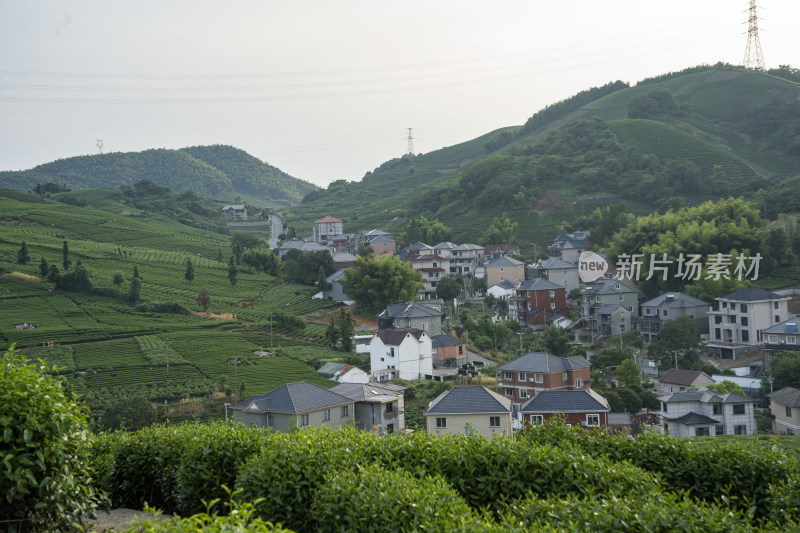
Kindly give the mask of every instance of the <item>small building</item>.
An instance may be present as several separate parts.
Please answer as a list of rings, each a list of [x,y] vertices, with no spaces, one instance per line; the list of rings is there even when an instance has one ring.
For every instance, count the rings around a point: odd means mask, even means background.
[[[777,353],[787,351],[796,351],[800,350],[800,343],[797,342],[800,337],[800,315],[796,315],[769,328],[761,330],[760,336],[764,344],[762,348],[762,362],[764,369],[768,368],[770,359]]]
[[[520,324],[533,328],[547,328],[557,317],[566,315],[566,293],[564,287],[541,278],[521,281],[516,290],[517,308],[517,314]]]
[[[345,293],[343,284],[344,280],[344,269],[339,269],[325,279],[329,287],[325,289],[313,296],[313,298],[330,300],[339,302],[343,302],[346,304],[352,303],[352,299]]]
[[[640,291],[630,281],[604,278],[593,281],[582,288],[582,310],[585,326],[594,334],[601,334],[599,327],[600,317],[597,311],[605,305],[621,305],[629,311],[632,317],[639,316],[639,299]]]
[[[343,221],[331,216],[327,216],[314,222],[313,233],[313,240],[318,243],[331,241],[335,236],[343,234]]]
[[[406,429],[405,420],[404,387],[395,384],[370,382],[362,384],[352,383],[342,383],[333,387],[329,390],[355,401],[355,420],[357,427],[367,431],[379,430],[387,433],[402,432]]]
[[[304,252],[325,251],[331,253],[330,249],[315,242],[310,242],[297,239],[294,239],[283,242],[277,249],[279,257],[283,258],[286,253],[294,249],[300,252]]]
[[[542,278],[564,287],[567,293],[580,286],[579,272],[577,263],[571,263],[557,257],[553,257],[540,260],[530,268],[531,272],[533,278]]]
[[[419,299],[424,300],[436,297],[436,290],[438,283],[443,277],[447,276],[450,263],[449,259],[436,253],[432,254],[420,255],[410,253],[405,257],[405,261],[409,263],[411,268],[421,273],[422,279],[422,285],[417,293]]]
[[[663,294],[645,302],[640,305],[641,316],[636,319],[634,323],[635,329],[639,330],[644,341],[649,344],[660,331],[666,321],[686,316],[696,320],[698,334],[708,333],[708,323],[707,314],[709,303],[679,292],[671,292]]]
[[[374,256],[378,257],[395,255],[397,247],[397,242],[388,233],[385,233],[372,237],[366,244],[372,247]]]
[[[510,257],[503,257],[492,260],[487,263],[485,268],[486,274],[486,280],[487,286],[492,286],[507,280],[517,285],[525,279],[525,265],[523,262]]]
[[[347,268],[353,267],[357,257],[349,252],[337,252],[333,254],[334,266],[339,270]]]
[[[772,430],[774,434],[783,435],[800,435],[800,390],[790,387],[786,387],[769,394],[770,402],[770,412],[773,417]]]
[[[543,391],[558,390],[583,390],[590,387],[591,377],[591,366],[588,360],[580,356],[564,358],[541,352],[531,352],[498,367],[499,377],[502,381],[503,395],[511,400],[516,404],[523,404],[530,398]]]
[[[706,387],[715,383],[713,379],[705,373],[701,371],[684,369],[671,368],[664,373],[659,379],[661,393],[666,394],[674,392],[681,392],[693,388],[697,388]]]
[[[512,320],[518,316],[517,309],[516,289],[517,285],[507,280],[505,280],[497,284],[490,286],[487,290],[487,295],[491,294],[496,299],[506,301],[508,308],[507,314],[503,318],[508,320]]]
[[[469,276],[474,275],[478,267],[484,263],[484,247],[475,244],[465,243],[450,249],[450,265],[449,263],[450,274],[462,276]]]
[[[379,331],[372,339],[369,345],[372,378],[377,381],[387,381],[398,378],[409,380],[425,379],[433,376],[432,349],[431,337],[424,331],[419,329],[410,328]]]
[[[234,220],[238,219],[245,220],[248,218],[246,207],[244,204],[234,204],[232,205],[226,205],[222,207],[223,217],[228,220]]]
[[[484,256],[486,261],[503,257],[510,257],[516,255],[520,255],[520,247],[515,245],[503,244],[489,244],[484,247]]]
[[[633,423],[631,413],[625,412],[620,413],[610,412],[608,414],[608,429],[609,433],[614,434],[622,433],[623,434],[630,435],[632,430],[632,425]]]
[[[467,361],[467,347],[465,341],[455,336],[444,334],[432,335],[432,349],[433,363],[434,367],[456,367]]]
[[[583,390],[542,391],[522,405],[520,412],[523,425],[539,426],[545,421],[557,416],[563,416],[566,424],[591,429],[607,427],[610,409],[607,399],[591,389]]]
[[[247,425],[284,431],[295,425],[300,428],[311,427],[339,427],[352,420],[354,415],[354,404],[353,400],[310,383],[303,381],[284,385],[266,394],[252,397],[231,407],[235,419]]]
[[[378,320],[379,330],[414,328],[420,329],[427,332],[430,336],[442,334],[441,321],[443,313],[430,305],[419,302],[409,302],[404,304],[389,304],[385,310],[378,315]]]
[[[318,369],[317,373],[325,378],[330,379],[339,383],[369,383],[369,378],[368,374],[356,366],[349,364],[328,362]]]
[[[624,306],[616,304],[605,304],[595,309],[595,315],[597,331],[600,335],[612,336],[613,335],[620,336],[625,332],[631,330],[631,313]]]
[[[670,393],[659,397],[661,404],[661,418],[665,432],[675,437],[734,435],[752,435],[756,433],[756,427],[752,400],[732,392],[723,394],[703,388]]]
[[[467,434],[476,433],[487,436],[500,435],[512,436],[512,404],[510,400],[482,386],[464,386],[451,389],[440,394],[429,405],[424,414],[427,421],[427,431],[431,434]]]
[[[577,263],[581,253],[588,249],[587,238],[590,232],[586,231],[581,232],[567,233],[561,233],[555,238],[553,243],[549,248],[549,254],[553,257],[557,257],[569,263]]]

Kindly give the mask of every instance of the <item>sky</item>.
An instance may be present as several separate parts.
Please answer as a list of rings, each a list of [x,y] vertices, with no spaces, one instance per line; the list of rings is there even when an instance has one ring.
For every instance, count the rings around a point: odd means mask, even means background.
[[[523,124],[534,112],[583,90],[617,80],[629,82],[702,64],[742,64],[747,40],[748,0],[566,0],[545,2],[538,0],[407,0],[399,3],[379,0],[238,0],[214,1],[0,0],[0,170],[21,170],[62,158],[98,153],[100,139],[104,153],[217,144],[233,145],[293,176],[324,186],[334,180],[356,181],[382,163],[407,152],[410,127],[414,153],[423,153],[469,140],[499,128]],[[759,34],[766,67],[800,66],[800,3],[796,0],[758,0]]]

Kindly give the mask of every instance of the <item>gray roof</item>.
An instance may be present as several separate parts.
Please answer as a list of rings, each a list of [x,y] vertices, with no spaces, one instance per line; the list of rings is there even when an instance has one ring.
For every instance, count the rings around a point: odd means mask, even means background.
[[[640,292],[635,286],[629,285],[624,281],[616,279],[610,279],[602,278],[592,282],[586,286],[586,293],[593,294],[602,294],[608,291],[615,293],[618,291],[624,292]],[[621,285],[619,289],[614,288],[617,284]]]
[[[651,306],[659,306],[663,304],[671,308],[684,308],[691,307],[708,306],[710,303],[679,292],[669,292],[660,295],[640,305],[648,307]]]
[[[338,252],[333,254],[334,262],[354,262],[357,258],[356,256],[348,252]]]
[[[691,385],[700,377],[704,375],[710,380],[712,379],[708,375],[701,371],[696,370],[680,369],[671,368],[667,371],[659,378],[659,382],[687,386]]]
[[[564,260],[560,258],[550,258],[544,259],[536,263],[535,267],[543,269],[577,269],[577,263],[571,263]]]
[[[669,418],[665,417],[665,420],[670,421],[674,421],[686,425],[699,425],[718,424],[721,422],[717,420],[702,414],[699,414],[694,412],[690,412],[677,418]]]
[[[386,310],[380,313],[379,317],[388,318],[419,318],[441,316],[442,313],[426,305],[416,302],[409,302],[405,304],[388,304]]]
[[[517,288],[520,290],[531,291],[565,289],[564,287],[543,278],[536,278],[534,279],[521,281]]]
[[[762,333],[775,334],[791,333],[794,334],[800,333],[800,329],[797,328],[800,324],[800,315],[796,315],[771,327],[762,330]]]
[[[446,346],[456,346],[461,344],[465,344],[465,341],[458,338],[454,336],[445,334],[439,335],[433,335],[431,338],[433,347]]]
[[[614,412],[608,414],[608,426],[620,426],[631,425],[631,414],[626,412],[620,413],[612,413]]]
[[[400,329],[394,329],[378,331],[376,335],[385,345],[392,346],[400,346],[408,337],[412,337],[419,341],[427,333],[423,330],[415,328],[402,328]]]
[[[442,393],[433,400],[424,414],[431,415],[493,413],[510,413],[512,409],[512,401],[482,386],[464,386],[451,389]]]
[[[789,407],[800,407],[800,390],[790,387],[786,387],[769,394],[769,398],[779,404]]]
[[[351,399],[304,381],[282,386],[264,395],[252,397],[231,407],[236,410],[243,410],[249,412],[272,412],[297,414],[353,403]]]
[[[524,265],[523,262],[510,257],[500,257],[489,262],[486,266],[489,267],[494,267],[517,266]]]
[[[310,242],[299,240],[291,240],[283,243],[278,249],[280,251],[287,251],[291,249],[297,249],[301,251],[322,251],[322,250],[330,252],[330,249],[315,242]]]
[[[234,204],[230,205],[224,205],[222,209],[223,211],[232,209],[235,210],[241,210],[245,209],[245,205],[243,204]]]
[[[341,363],[327,362],[321,367],[316,372],[324,377],[329,378],[333,377],[336,372],[345,366],[345,364]]]
[[[457,247],[454,243],[447,241],[443,242],[441,242],[433,246],[433,248],[438,250],[443,249],[451,249]]]
[[[603,304],[595,310],[596,314],[611,314],[619,308],[624,309],[622,310],[627,311],[626,308],[618,304]]]
[[[540,392],[521,406],[521,412],[532,413],[555,413],[578,412],[609,412],[610,408],[606,399],[590,389],[576,390],[544,391]]]
[[[369,242],[372,243],[390,242],[394,242],[396,241],[392,238],[390,234],[382,234],[375,237],[371,238],[370,238]]]
[[[340,269],[335,272],[326,278],[327,283],[332,283],[336,281],[342,280],[344,277],[344,269]]]
[[[745,397],[732,392],[723,394],[703,388],[695,388],[684,391],[671,393],[658,398],[664,403],[688,402],[719,403],[752,403],[753,401]]]
[[[582,356],[576,356],[565,358],[550,354],[541,352],[530,352],[518,358],[498,367],[498,370],[505,371],[514,371],[544,373],[560,372],[584,368],[590,366],[590,362]]]
[[[365,384],[355,383],[342,383],[327,390],[331,391],[357,402],[380,403],[389,401],[393,401],[403,396],[406,387],[388,383],[369,383]]]
[[[758,301],[782,299],[784,297],[764,289],[750,287],[752,288],[743,288],[720,298],[720,299],[738,301]]]
[[[453,248],[455,250],[463,251],[474,250],[472,251],[478,250],[482,250],[485,248],[484,247],[477,245],[469,243],[464,243],[466,244],[460,244]]]

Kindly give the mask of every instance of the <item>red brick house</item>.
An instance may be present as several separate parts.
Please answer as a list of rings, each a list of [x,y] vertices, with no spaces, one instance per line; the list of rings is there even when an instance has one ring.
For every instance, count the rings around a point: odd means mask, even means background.
[[[574,390],[548,391],[541,392],[523,404],[520,410],[523,425],[538,425],[556,416],[563,416],[566,424],[590,429],[607,427],[610,409],[607,399],[590,389],[579,391]]]
[[[546,328],[556,318],[560,316],[566,316],[566,291],[564,287],[542,278],[522,281],[517,287],[516,294],[518,305],[518,319],[521,325],[539,328]]]
[[[591,366],[588,360],[579,356],[563,358],[551,354],[539,352],[532,352],[498,367],[499,375],[502,381],[503,395],[511,399],[516,404],[522,404],[542,391],[565,390],[584,390],[590,387],[591,377],[590,372]]]

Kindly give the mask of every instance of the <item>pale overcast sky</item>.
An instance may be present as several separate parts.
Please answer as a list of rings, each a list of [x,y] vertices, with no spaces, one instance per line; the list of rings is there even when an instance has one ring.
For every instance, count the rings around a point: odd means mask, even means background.
[[[360,180],[365,172],[407,151],[407,128],[412,127],[416,153],[456,144],[504,126],[519,125],[539,109],[590,87],[617,80],[630,82],[704,63],[742,64],[746,42],[748,0],[570,0],[552,1],[328,0],[154,1],[0,0],[0,170],[21,170],[60,158],[97,153],[97,139],[102,139],[106,153],[212,144],[234,145],[292,175],[323,186],[335,179]],[[759,0],[760,37],[767,68],[786,63],[800,68],[799,0]]]

